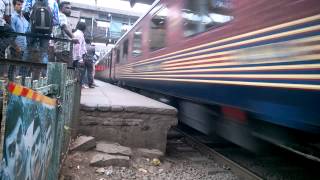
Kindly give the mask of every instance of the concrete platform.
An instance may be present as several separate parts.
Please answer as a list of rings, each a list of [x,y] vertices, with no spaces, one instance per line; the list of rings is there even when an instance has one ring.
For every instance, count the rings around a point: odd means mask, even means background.
[[[81,106],[79,126],[79,133],[85,135],[94,137],[98,140],[121,143],[121,145],[138,148],[158,149],[165,153],[166,145],[167,133],[169,129],[177,124],[177,110],[170,106],[146,97],[104,82],[96,81],[96,82],[99,87],[92,89],[83,89],[81,97]]]

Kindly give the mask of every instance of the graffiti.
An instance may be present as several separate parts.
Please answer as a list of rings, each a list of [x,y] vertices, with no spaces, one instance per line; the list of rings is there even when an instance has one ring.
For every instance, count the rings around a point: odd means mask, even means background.
[[[55,129],[56,125],[56,111],[55,107],[42,104],[20,96],[10,95],[9,98],[7,112],[5,139],[4,146],[4,156],[0,168],[0,177],[4,180],[22,180],[45,179],[48,175],[53,155]]]

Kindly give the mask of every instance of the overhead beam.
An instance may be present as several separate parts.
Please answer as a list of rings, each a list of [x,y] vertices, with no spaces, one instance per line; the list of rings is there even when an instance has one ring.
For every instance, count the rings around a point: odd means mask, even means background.
[[[149,4],[150,5],[156,0],[127,0],[131,3],[130,4],[132,8],[135,4],[136,3]]]
[[[87,11],[100,12],[107,13],[105,12],[116,14],[127,16],[130,16],[139,17],[143,15],[143,13],[137,13],[137,12],[121,10],[112,8],[102,7],[98,7],[93,5],[89,5],[78,3],[71,3],[72,7],[77,9],[81,9]]]

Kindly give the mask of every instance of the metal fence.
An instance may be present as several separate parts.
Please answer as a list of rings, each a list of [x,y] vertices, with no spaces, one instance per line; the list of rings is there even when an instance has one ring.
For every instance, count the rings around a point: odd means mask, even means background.
[[[18,33],[7,31],[3,31],[1,28],[0,33],[0,59],[5,59],[9,60],[22,61],[33,63],[40,63],[57,62],[70,63],[67,65],[71,65],[73,44],[70,40],[57,38],[47,35],[38,34],[30,33]]]
[[[47,46],[41,46],[42,37],[26,36],[34,39],[33,46],[28,46],[23,53],[19,55],[15,54],[15,49],[10,49],[12,45],[4,45],[6,40],[12,37],[0,35],[1,50],[0,57],[0,128],[1,137],[0,142],[0,179],[8,180],[33,179],[48,179],[53,180],[58,179],[60,164],[67,152],[71,136],[75,127],[80,101],[80,87],[78,71],[72,68],[68,68],[66,63],[49,62],[55,60],[55,53],[50,52],[50,44]],[[45,38],[48,43],[53,39]],[[13,41],[16,36],[21,34],[15,34]],[[1,47],[6,47],[4,51]]]

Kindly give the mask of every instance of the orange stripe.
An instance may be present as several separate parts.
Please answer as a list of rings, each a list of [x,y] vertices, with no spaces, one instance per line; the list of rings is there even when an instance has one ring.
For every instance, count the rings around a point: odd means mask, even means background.
[[[36,92],[31,89],[25,87],[20,85],[18,85],[14,83],[10,83],[8,86],[8,91],[17,96],[20,96],[25,97],[34,101],[37,101],[41,103],[53,106],[57,105],[56,104],[56,100],[43,95]]]
[[[27,88],[23,87],[21,94],[21,96],[22,96],[26,97],[29,91]]]
[[[36,102],[37,101],[39,101],[40,102],[42,98],[41,95],[37,94]]]
[[[14,88],[15,88],[15,84],[13,83],[9,83],[9,84],[8,88],[9,92],[13,92]]]
[[[34,91],[31,99],[35,101],[37,97],[37,95]]]

